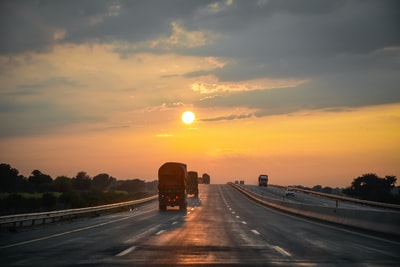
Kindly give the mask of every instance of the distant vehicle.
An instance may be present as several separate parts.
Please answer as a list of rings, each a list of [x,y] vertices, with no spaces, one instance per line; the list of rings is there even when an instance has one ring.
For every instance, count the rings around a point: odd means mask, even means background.
[[[294,189],[292,188],[287,188],[285,194],[287,196],[293,196],[294,198],[295,194]]]
[[[202,180],[203,184],[210,184],[210,175],[209,175],[206,173],[205,172],[202,176]]]
[[[244,181],[242,180],[240,180],[239,184],[243,184],[244,186]]]
[[[179,206],[180,210],[187,210],[186,190],[187,168],[186,164],[182,163],[174,162],[167,162],[160,167],[158,171],[158,180],[159,202],[159,211],[167,210],[167,206],[175,207],[173,206]]]
[[[239,184],[239,181],[238,180],[234,180],[236,181],[233,183],[238,184]]]
[[[198,197],[198,173],[195,171],[189,171],[187,176],[186,185],[186,190],[187,194],[192,194],[196,197]]]
[[[260,187],[263,186],[267,187],[268,185],[268,175],[263,174],[259,175],[258,180],[258,182]]]

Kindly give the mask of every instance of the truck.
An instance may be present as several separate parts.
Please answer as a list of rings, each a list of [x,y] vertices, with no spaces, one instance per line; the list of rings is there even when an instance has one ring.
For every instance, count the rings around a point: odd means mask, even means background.
[[[189,171],[187,176],[186,187],[187,194],[192,194],[196,197],[198,197],[198,173],[195,171]]]
[[[260,175],[259,175],[258,179],[258,183],[260,187],[263,186],[267,187],[268,185],[268,175],[262,174]]]
[[[202,178],[203,185],[204,184],[210,184],[210,175],[206,173],[203,173]]]
[[[185,163],[175,162],[166,162],[159,168],[158,173],[158,188],[159,210],[164,212],[168,206],[172,207],[179,206],[179,210],[186,211],[187,207],[186,192],[187,169],[187,165]]]

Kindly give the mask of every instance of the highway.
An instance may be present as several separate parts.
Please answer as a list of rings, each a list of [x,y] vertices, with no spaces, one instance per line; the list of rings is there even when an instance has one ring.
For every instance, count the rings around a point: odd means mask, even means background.
[[[0,231],[0,254],[2,266],[353,266],[398,266],[400,258],[400,239],[393,237],[386,237],[299,217],[274,210],[256,203],[246,197],[230,185],[199,185],[199,198],[189,197],[187,213],[173,208],[164,212],[158,212],[158,200],[141,206],[132,211],[47,225],[13,232]]]
[[[328,198],[306,193],[296,191],[294,196],[285,196],[286,188],[274,187],[276,186],[261,187],[257,185],[244,185],[245,188],[256,193],[264,196],[268,198],[280,200],[284,200],[288,202],[310,205],[329,207],[337,207],[349,209],[379,210],[383,210],[383,208],[357,204],[352,202],[342,201],[340,199],[337,203],[335,199]]]

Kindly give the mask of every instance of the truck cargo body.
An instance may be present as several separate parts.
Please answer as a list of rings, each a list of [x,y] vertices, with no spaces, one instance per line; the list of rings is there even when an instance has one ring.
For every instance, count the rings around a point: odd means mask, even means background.
[[[166,210],[168,206],[174,207],[175,206],[179,206],[180,210],[186,210],[187,206],[186,195],[186,188],[187,170],[186,164],[177,162],[169,162],[165,163],[159,168],[158,173],[159,209],[162,210]]]
[[[266,186],[267,188],[268,184],[268,175],[260,175],[258,179],[259,180],[258,183],[259,181],[259,186]]]
[[[210,175],[209,175],[206,173],[205,172],[202,176],[202,180],[203,184],[210,184]]]
[[[187,194],[192,194],[196,196],[194,197],[198,197],[198,173],[194,171],[189,171],[188,173],[186,187]]]

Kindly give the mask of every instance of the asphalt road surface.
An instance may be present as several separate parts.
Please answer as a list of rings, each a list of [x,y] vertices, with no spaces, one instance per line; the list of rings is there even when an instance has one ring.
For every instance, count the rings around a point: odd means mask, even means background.
[[[335,199],[329,198],[312,194],[305,193],[296,191],[294,196],[285,196],[286,189],[272,186],[264,187],[260,187],[256,185],[245,185],[244,187],[249,190],[268,198],[287,201],[288,202],[303,204],[319,206],[330,207],[336,207],[347,209],[355,209],[380,210],[384,210],[384,208],[366,205],[340,200],[337,203]]]
[[[187,213],[173,208],[164,212],[158,212],[158,200],[128,212],[48,225],[37,228],[21,230],[14,233],[4,231],[0,232],[0,250],[1,266],[353,266],[398,266],[400,259],[400,239],[393,237],[385,237],[290,215],[267,208],[248,199],[230,185],[212,185],[200,185],[199,198],[190,197]]]

